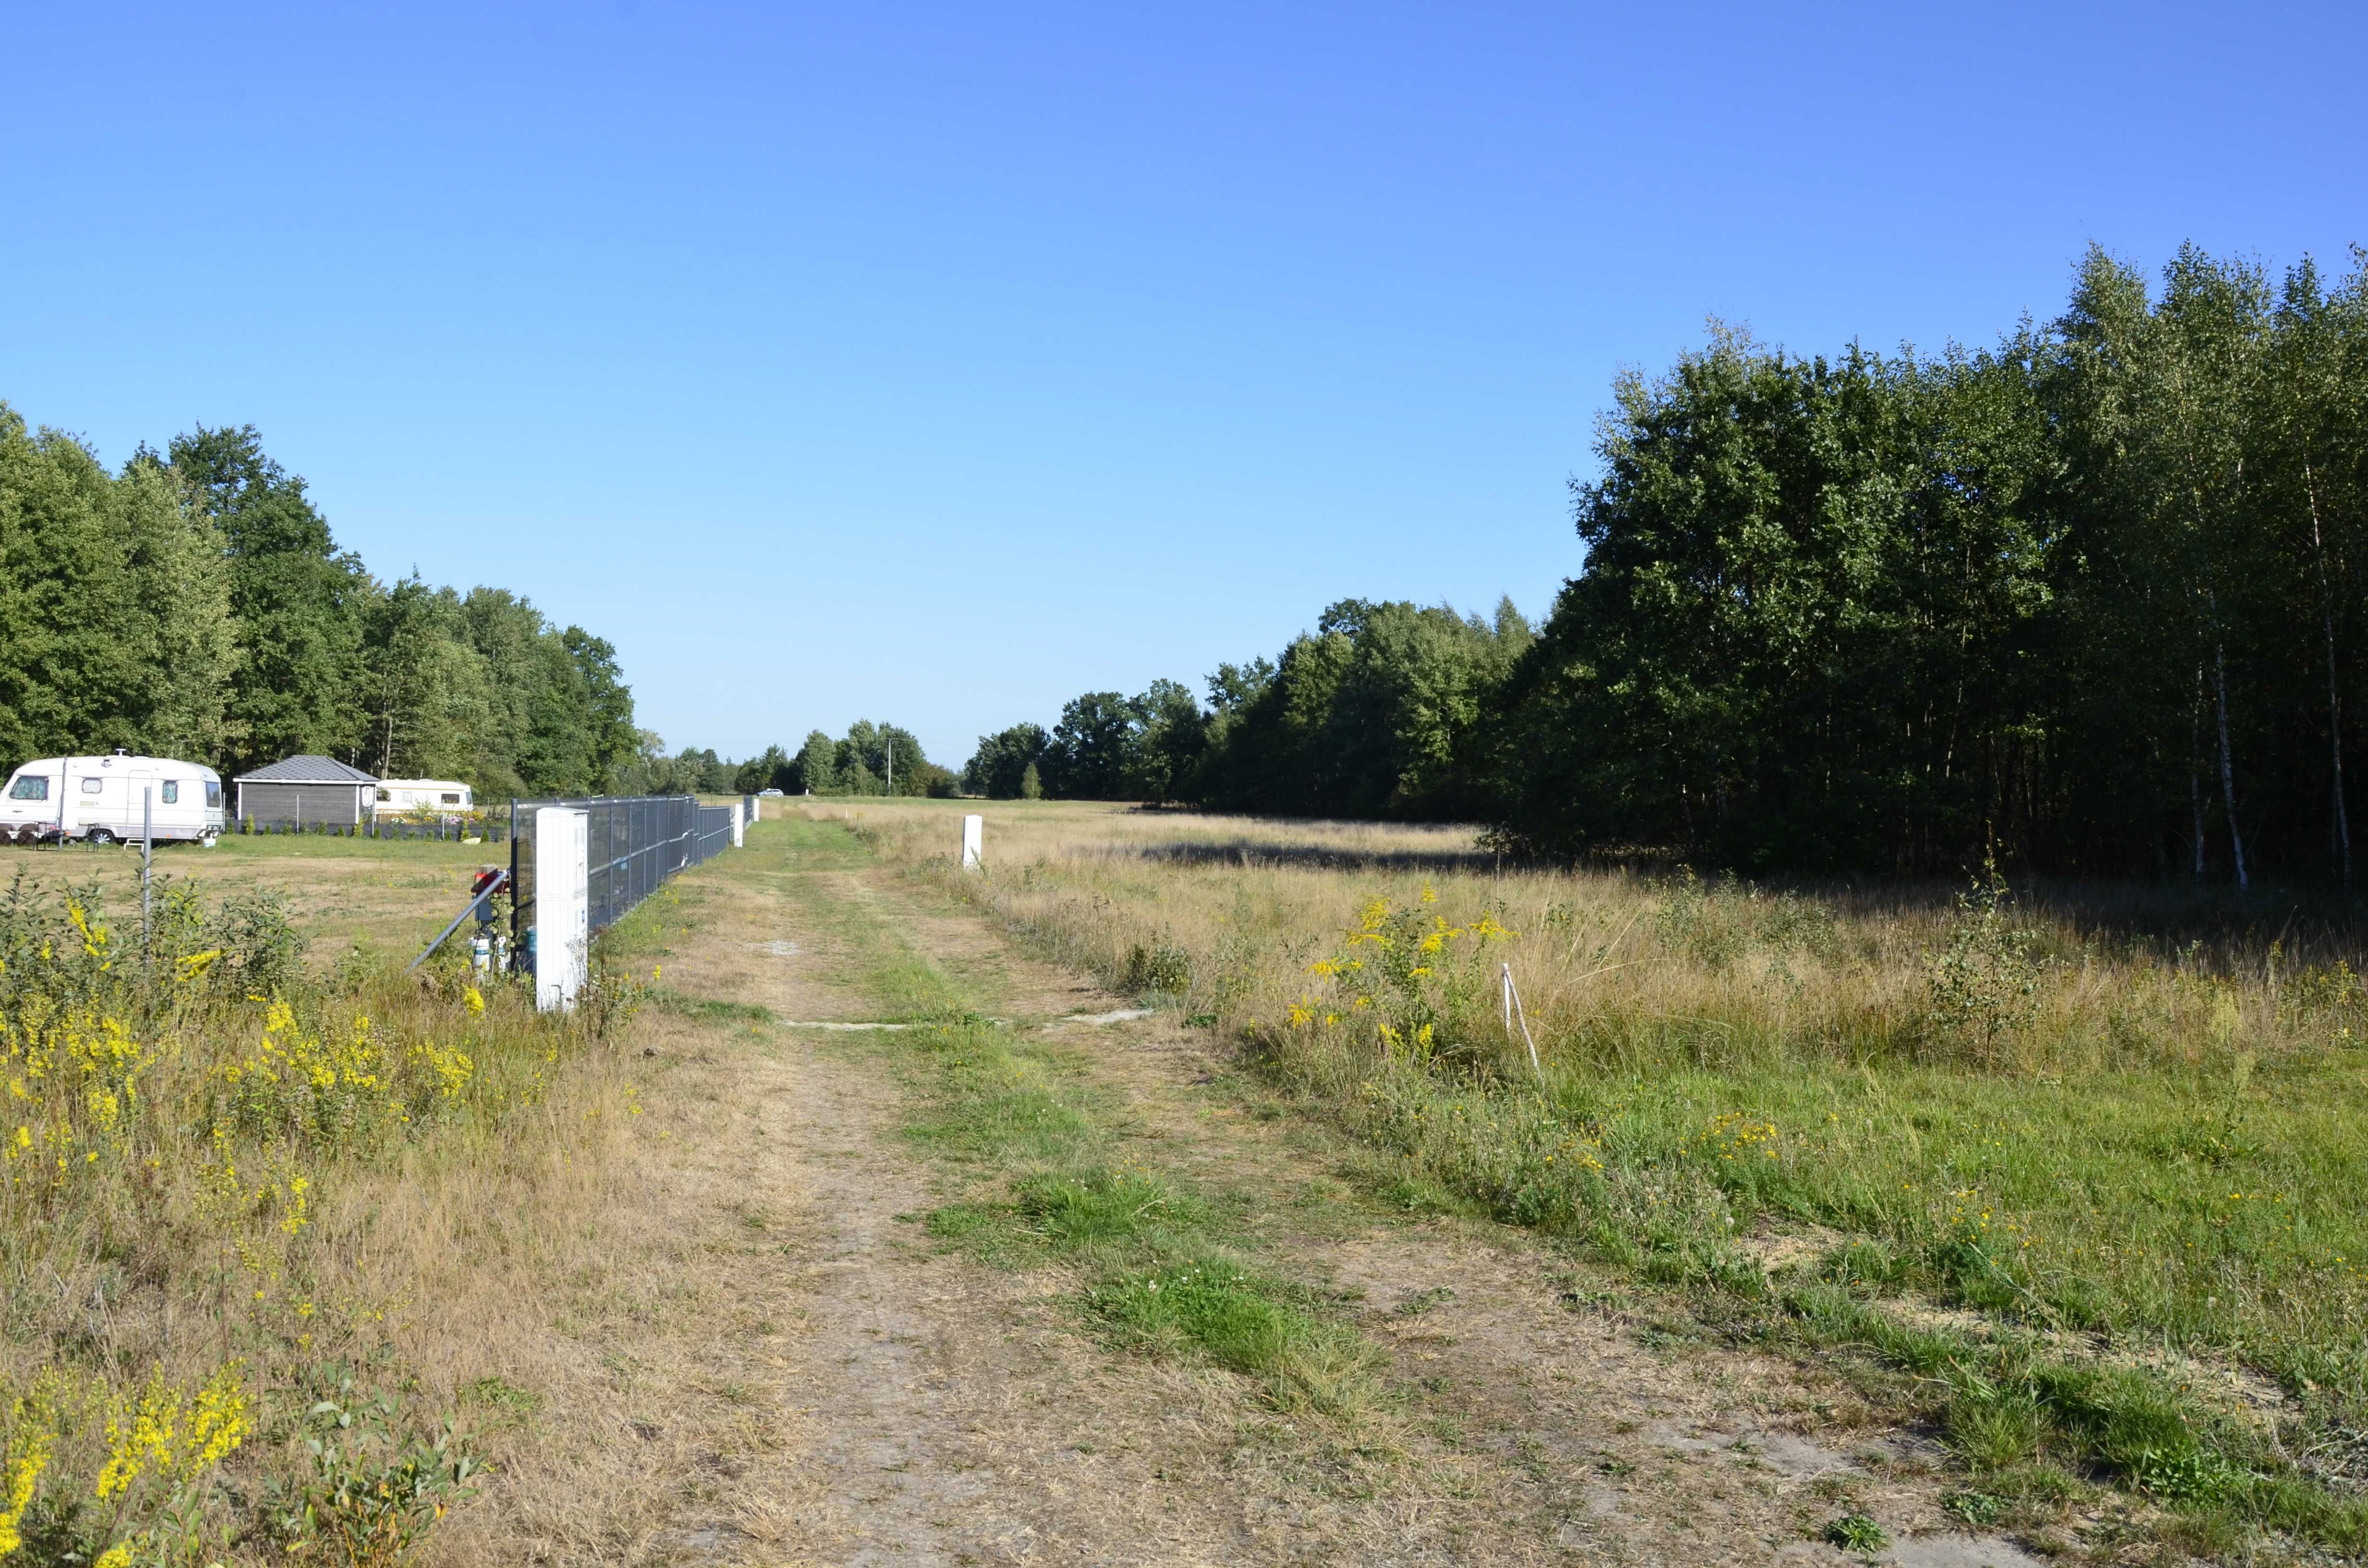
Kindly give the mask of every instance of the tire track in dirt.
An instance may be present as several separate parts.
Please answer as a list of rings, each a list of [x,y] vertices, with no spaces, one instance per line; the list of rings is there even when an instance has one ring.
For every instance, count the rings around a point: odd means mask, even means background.
[[[1695,1346],[1657,1352],[1640,1342],[1641,1320],[1601,1303],[1622,1293],[1609,1273],[1580,1269],[1519,1233],[1449,1220],[1372,1224],[1352,1234],[1293,1225],[1288,1193],[1323,1180],[1345,1152],[1340,1141],[1208,1092],[1235,1071],[1210,1038],[1163,1017],[1094,1033],[1082,1060],[1089,1078],[1125,1098],[1164,1155],[1212,1187],[1259,1189],[1277,1203],[1270,1242],[1308,1278],[1360,1299],[1360,1327],[1390,1350],[1401,1380],[1426,1392],[1422,1411],[1496,1461],[1496,1506],[1529,1515],[1540,1537],[1582,1557],[1640,1562],[1861,1560],[1803,1535],[1847,1507],[1870,1512],[1904,1538],[1881,1557],[1907,1566],[2022,1568],[2038,1561],[2004,1539],[1960,1534],[1941,1506],[1943,1455],[1928,1438],[1884,1426],[1839,1381],[1818,1379],[1790,1363]],[[908,925],[929,943],[957,949],[997,938],[976,914],[945,905],[929,889],[897,886]],[[1062,987],[1058,971],[1015,956],[1014,971],[1038,995]],[[1125,999],[1073,984],[1060,993],[1076,1007],[1119,1007]]]
[[[766,1132],[767,1168],[743,1170],[738,1203],[762,1209],[798,1322],[779,1384],[783,1426],[805,1437],[758,1457],[705,1515],[692,1509],[666,1535],[671,1562],[860,1563],[1219,1562],[1292,1560],[1256,1544],[1263,1529],[1224,1478],[1235,1457],[1238,1392],[1224,1375],[1142,1364],[1117,1365],[1072,1326],[1051,1299],[1074,1282],[1054,1275],[1006,1274],[939,1252],[906,1221],[942,1199],[934,1172],[902,1147],[893,1074],[859,1041],[790,1031],[731,1062],[725,1090]],[[824,965],[779,961],[831,953],[832,923],[791,902],[719,879],[706,889],[699,938],[668,960],[669,978],[691,994],[825,1018],[861,1013],[860,1000],[820,977]],[[768,1510],[768,1487],[800,1506]]]
[[[780,1290],[798,1317],[778,1379],[781,1429],[802,1435],[752,1459],[706,1522],[692,1517],[665,1537],[675,1561],[877,1562],[1739,1562],[1861,1561],[1804,1536],[1849,1507],[1872,1512],[1905,1539],[1883,1559],[1927,1568],[2021,1568],[2033,1561],[2005,1542],[1947,1533],[1930,1446],[1871,1425],[1847,1394],[1789,1365],[1704,1347],[1640,1344],[1638,1319],[1590,1303],[1608,1289],[1520,1234],[1453,1221],[1395,1221],[1357,1207],[1335,1174],[1348,1150],[1315,1129],[1257,1117],[1254,1098],[1212,1090],[1230,1071],[1203,1037],[1152,1021],[1064,1033],[1085,1074],[1125,1107],[1125,1129],[1192,1179],[1263,1199],[1256,1219],[1276,1258],[1340,1295],[1410,1392],[1392,1456],[1346,1451],[1334,1432],[1277,1416],[1230,1374],[1107,1353],[1063,1304],[1078,1282],[1056,1269],[1007,1272],[935,1251],[906,1218],[956,1195],[950,1177],[903,1145],[887,1038],[762,1030],[721,1061],[726,1095],[745,1101],[768,1158],[741,1171],[741,1201],[762,1208]],[[709,881],[700,939],[669,962],[690,992],[809,1019],[862,1017],[864,999],[831,972],[846,958],[829,908],[860,905],[963,980],[994,987],[980,1002],[1024,1017],[1115,1007],[1121,1001],[1025,956],[981,918],[875,867],[825,873],[788,897],[795,863],[759,836]]]

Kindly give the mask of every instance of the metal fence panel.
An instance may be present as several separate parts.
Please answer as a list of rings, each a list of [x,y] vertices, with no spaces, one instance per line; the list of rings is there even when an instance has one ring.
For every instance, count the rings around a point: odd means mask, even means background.
[[[518,937],[530,923],[534,895],[534,808],[548,806],[570,807],[587,813],[589,929],[594,935],[617,923],[674,875],[731,847],[731,808],[703,806],[694,796],[562,798],[512,801],[513,953],[524,960]]]
[[[698,812],[697,835],[700,846],[698,861],[702,862],[732,847],[732,808],[701,805]]]

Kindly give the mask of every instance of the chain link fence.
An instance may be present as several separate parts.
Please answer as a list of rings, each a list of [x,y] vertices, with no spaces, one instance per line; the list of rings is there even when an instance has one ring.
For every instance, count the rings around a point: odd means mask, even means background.
[[[506,825],[509,840],[512,903],[510,950],[519,967],[530,967],[534,957],[523,936],[535,926],[535,827],[537,808],[560,807],[585,812],[587,824],[587,896],[590,933],[595,935],[617,923],[675,875],[734,847],[735,807],[705,805],[696,796],[558,798],[511,801]],[[744,798],[739,812],[746,821],[756,817],[754,798]]]

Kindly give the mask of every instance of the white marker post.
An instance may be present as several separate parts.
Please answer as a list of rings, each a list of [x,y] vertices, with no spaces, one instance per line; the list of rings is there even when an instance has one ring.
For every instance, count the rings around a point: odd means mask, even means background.
[[[983,850],[983,817],[978,814],[966,814],[963,819],[962,858],[962,869],[966,871],[976,871],[981,869]]]
[[[1506,1038],[1508,1046],[1517,1017],[1532,1064],[1533,1073],[1543,1079],[1543,1069],[1538,1051],[1527,1025],[1525,1013],[1508,961],[1501,966],[1501,979]]]
[[[745,828],[744,817],[746,810],[745,802],[736,801],[731,806],[732,821],[732,845],[736,849],[744,846]]]
[[[588,975],[588,812],[582,809],[541,806],[535,811],[534,869],[535,923],[532,929],[536,1005],[538,1011],[571,1011]]]

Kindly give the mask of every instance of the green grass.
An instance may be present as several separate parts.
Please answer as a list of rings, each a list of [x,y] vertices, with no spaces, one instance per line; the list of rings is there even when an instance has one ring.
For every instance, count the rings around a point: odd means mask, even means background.
[[[992,913],[1045,950],[1114,976],[1129,947],[1176,946],[1196,978],[1191,1001],[1254,1036],[1310,1104],[1414,1156],[1414,1172],[1512,1221],[1586,1234],[1600,1225],[1664,1256],[1685,1235],[1704,1266],[1726,1238],[1767,1227],[1827,1226],[1887,1252],[1884,1287],[2049,1327],[2250,1366],[2329,1422],[2368,1430],[2368,1209],[2356,1195],[2368,1158],[2368,991],[2346,962],[2350,931],[2242,930],[2205,920],[2214,938],[2186,946],[2011,903],[1920,898],[1914,890],[1794,892],[1536,869],[1488,878],[1440,874],[1438,914],[1465,923],[1490,910],[1510,928],[1460,1002],[1429,981],[1446,1052],[1429,1084],[1386,1071],[1353,1020],[1319,1040],[1284,1023],[1294,997],[1344,1006],[1356,983],[1310,973],[1309,960],[1347,952],[1339,912],[1379,897],[1413,910],[1414,879],[1262,864],[1175,864],[1132,851],[1189,843],[1195,827],[1080,815],[1059,832],[998,821],[1012,862],[985,879],[956,879],[933,823],[923,836],[882,812],[882,850]],[[1524,980],[1548,1074],[1540,1105],[1524,1050],[1504,1043],[1488,983],[1500,957]],[[2210,912],[2167,894],[2090,889],[2080,907],[2119,908],[2135,924],[2184,929]],[[1256,834],[1351,850],[1381,831],[1265,823]],[[1762,1134],[1736,1148],[1737,1123]]]
[[[928,1071],[917,1080],[922,1106],[905,1130],[918,1144],[1000,1188],[1000,1196],[942,1206],[926,1218],[928,1232],[1002,1267],[1064,1264],[1085,1281],[1077,1304],[1114,1346],[1147,1354],[1196,1356],[1256,1380],[1275,1407],[1352,1418],[1387,1399],[1379,1354],[1349,1326],[1326,1317],[1313,1292],[1258,1263],[1257,1246],[1237,1219],[1243,1204],[1193,1192],[1131,1157],[1117,1157],[1116,1108],[1081,1085],[1053,1048],[974,1017],[941,1025],[919,1036]]]
[[[1983,1483],[1965,1506],[1982,1509],[1981,1498],[2056,1501],[2079,1472],[2108,1476],[2201,1524],[2239,1521],[2305,1536],[2352,1551],[2368,1545],[2368,1503],[2334,1496],[2294,1472],[2275,1437],[2195,1403],[2150,1370],[2063,1355],[2034,1335],[1993,1338],[1948,1328],[1919,1328],[1836,1285],[1804,1283],[1774,1293],[1785,1324],[1756,1334],[1810,1351],[1853,1346],[1907,1375],[1930,1394],[1948,1446]]]
[[[1060,1082],[1057,1070],[1038,1054],[1015,1051],[996,1027],[974,1018],[937,1025],[920,1035],[936,1072],[922,1083],[928,1091],[905,1131],[910,1139],[939,1156],[999,1171],[1064,1166],[1091,1155],[1103,1142],[1099,1123],[1084,1105],[1079,1090]]]
[[[1467,923],[1488,910],[1523,935],[1502,949],[1525,984],[1547,1071],[1540,1083],[1493,1013],[1494,948],[1474,1002],[1425,987],[1443,1023],[1436,1062],[1383,1052],[1357,1023],[1286,1022],[1297,997],[1348,1017],[1356,982],[1311,974],[1308,960],[1346,950],[1338,913],[1383,896],[1411,907],[1412,880],[1258,864],[1174,866],[1127,851],[1185,831],[1083,821],[1062,835],[1003,824],[1013,858],[994,879],[959,880],[934,842],[887,824],[875,836],[911,870],[993,914],[1047,955],[1114,979],[1128,943],[1178,943],[1198,981],[1182,1007],[1212,1007],[1269,1088],[1374,1148],[1368,1190],[1406,1211],[1464,1210],[1539,1230],[1686,1297],[1725,1333],[1834,1362],[1861,1358],[1896,1414],[1931,1418],[1990,1499],[2034,1506],[2104,1480],[2161,1504],[2173,1536],[2215,1552],[2259,1528],[2360,1551],[2368,1542],[2360,1431],[2368,1431],[2368,1002],[2340,932],[2283,950],[2265,930],[2181,948],[2035,915],[2027,950],[1962,908],[1834,894],[1836,904],[1577,872],[1435,878],[1442,916]],[[2233,1370],[2283,1394],[2269,1427],[2226,1384]],[[1832,1231],[1770,1272],[1778,1238],[1818,1228]],[[1935,1329],[1933,1308],[1971,1309],[1964,1328]]]
[[[212,849],[183,850],[158,844],[157,855],[191,853],[208,858],[276,859],[315,855],[378,858],[397,855],[428,863],[507,862],[510,851],[508,841],[468,844],[453,839],[351,836],[325,834],[278,835],[242,835],[232,833],[222,835]]]
[[[2203,1067],[2185,1084],[2158,1074],[2078,1085],[1972,1078],[1935,1069],[1893,1067],[1878,1072],[1673,1073],[1658,1078],[1562,1077],[1543,1095],[1483,1091],[1418,1073],[1379,1074],[1359,1109],[1360,1127],[1509,1220],[1601,1237],[1617,1253],[1667,1251],[1682,1237],[1715,1246],[1768,1221],[1816,1223],[1861,1239],[1827,1265],[1857,1281],[2000,1312],[2038,1327],[2088,1329],[2240,1357],[2294,1390],[2361,1397],[2363,1373],[2356,1326],[2368,1308],[2368,1214],[2356,1200],[2356,1175],[2368,1156],[2350,1095],[2258,1085],[2238,1100]],[[2274,1071],[2306,1078],[2316,1064],[2295,1062]]]
[[[2347,1051],[2247,1064],[2203,1060],[2187,1073],[2131,1072],[2040,1082],[1894,1063],[1876,1070],[1676,1073],[1652,1079],[1565,1078],[1554,1097],[1561,1119],[1589,1132],[1602,1159],[1629,1169],[1684,1167],[1713,1183],[1745,1225],[1764,1215],[1814,1222],[1889,1243],[1905,1265],[1893,1282],[2044,1324],[2163,1336],[2171,1346],[2237,1354],[2298,1392],[2312,1384],[2364,1393],[2355,1328],[2368,1310],[2368,1213],[2355,1195],[2368,1144],[2361,1054]],[[1741,1154],[1709,1131],[1716,1117],[1737,1107],[1773,1133]]]
[[[807,916],[814,926],[830,933],[827,954],[816,960],[827,983],[862,997],[867,1005],[863,1017],[873,1021],[924,1021],[961,1017],[974,1005],[959,983],[908,941],[860,897],[846,874],[869,865],[871,858],[847,830],[837,823],[793,819],[761,825],[753,843],[784,869],[759,873],[768,889]]]
[[[653,985],[645,988],[645,1000],[649,1005],[681,1017],[710,1022],[767,1024],[776,1021],[771,1009],[763,1006],[697,997],[668,987]]]
[[[2084,1162],[2060,1147],[2055,1170],[2014,1166],[2014,1142],[1952,1109],[1945,1086],[1968,1096],[1975,1085],[1934,1083],[1928,1099],[1873,1075],[1753,1079],[1761,1099],[1742,1098],[1735,1079],[1698,1074],[1622,1085],[1566,1085],[1560,1093],[1483,1092],[1413,1069],[1372,1074],[1349,1120],[1359,1133],[1397,1153],[1414,1173],[1395,1179],[1412,1192],[1430,1179],[1506,1220],[1566,1236],[1650,1281],[1691,1290],[1700,1309],[1735,1337],[1820,1356],[1849,1349],[1907,1378],[1893,1392],[1938,1421],[1953,1453],[1991,1494],[2034,1504],[2059,1498],[2083,1476],[2106,1478],[2159,1502],[2200,1539],[2220,1540],[2239,1525],[2291,1533],[2353,1551],[2368,1547],[2368,1502],[2329,1493],[2293,1462],[2294,1437],[2335,1426],[2357,1397],[2357,1366],[2316,1347],[2329,1381],[2311,1381],[2289,1359],[2304,1426],[2274,1435],[2151,1368],[2106,1361],[2047,1336],[2065,1326],[2110,1328],[2127,1336],[2146,1320],[2110,1316],[2108,1289],[2068,1270],[2053,1272],[2021,1244],[2031,1224],[1994,1195],[2028,1188],[2064,1206],[2067,1187],[2092,1225],[2112,1212],[2115,1174],[2146,1192],[2146,1167],[2107,1146]],[[1742,1237],[1769,1216],[1833,1224],[1846,1238],[1813,1264],[1768,1274]],[[1895,1309],[1906,1292],[1991,1309],[1988,1329],[1917,1326]],[[1710,1108],[1736,1104],[1853,1108],[1788,1139],[1780,1109],[1736,1119]],[[2226,1258],[2247,1236],[2225,1222],[2197,1236]],[[2156,1170],[2151,1200],[2171,1209],[2179,1187]],[[2057,1113],[2126,1119],[2126,1108],[2108,1104]],[[1998,1085],[2000,1096],[2035,1093],[2029,1085]]]
[[[1080,1281],[1074,1301],[1083,1318],[1115,1348],[1133,1353],[1199,1358],[1253,1379],[1276,1407],[1352,1418],[1386,1398],[1379,1354],[1349,1327],[1326,1317],[1314,1293],[1260,1262],[1235,1199],[1197,1193],[1124,1152],[1124,1108],[1087,1086],[1070,1049],[981,1017],[982,998],[912,945],[845,874],[875,864],[872,855],[838,823],[793,819],[766,825],[755,845],[773,852],[742,869],[800,909],[811,926],[832,934],[824,978],[863,1000],[867,1019],[921,1023],[911,1032],[838,1040],[845,1049],[871,1051],[898,1067],[912,1092],[903,1133],[977,1193],[922,1216],[925,1233],[998,1267],[1064,1267]]]
[[[1798,1025],[1753,993],[1724,1010],[1724,981],[1754,949],[1703,960],[1655,920],[1648,962],[1711,976],[1650,1011],[1608,997],[1550,1039],[1545,1082],[1482,1051],[1426,1064],[1271,1017],[1230,1014],[1269,1086],[1375,1148],[1362,1182],[1382,1202],[1411,1211],[1467,1210],[1542,1231],[1682,1295],[1696,1320],[1736,1339],[1864,1372],[1896,1415],[1933,1422],[1975,1483],[1965,1506],[2034,1525],[2098,1482],[2157,1504],[2160,1534],[2214,1554],[2263,1532],[2368,1551],[2368,1504],[2296,1460],[2305,1452],[2342,1454],[2368,1425],[2368,1210],[2355,1196],[2368,1156],[2368,1061],[2358,987],[2339,966],[2240,994],[2237,983],[2130,966],[2091,983],[2078,944],[2060,952],[2049,983],[2089,987],[2055,1016],[2100,1038],[2036,1043],[2020,1067],[1954,1053],[1893,1000],[1803,1009]],[[1221,1361],[1274,1331],[1275,1316],[1231,1300],[1237,1288],[1284,1312],[1301,1304],[1194,1251],[1190,1224],[1115,1179],[1050,1207],[974,1205],[958,1222],[966,1236],[1102,1260],[1091,1308],[1120,1340],[1194,1346]],[[1121,911],[1173,911],[1178,874],[1093,857],[1076,876],[1037,866],[1021,881],[1055,890],[1013,926],[1068,962]],[[1240,896],[1193,961],[1221,975],[1229,952],[1283,951],[1303,987],[1308,935]],[[2219,1380],[2231,1363],[2272,1378],[2290,1402],[2267,1427]],[[1836,1235],[1770,1273],[1769,1234],[1816,1227]],[[1087,1170],[1093,1158],[1042,1146],[1030,1157]],[[1014,1135],[1046,1123],[1003,1109]],[[1975,1308],[1973,1319],[1938,1317],[1930,1307]]]
[[[1856,1513],[1839,1517],[1829,1523],[1822,1533],[1825,1540],[1850,1552],[1871,1554],[1881,1551],[1889,1544],[1889,1537],[1876,1521],[1865,1515]]]
[[[1380,1354],[1347,1325],[1318,1316],[1293,1287],[1250,1270],[1227,1254],[1206,1253],[1114,1276],[1091,1290],[1087,1301],[1120,1342],[1161,1352],[1189,1345],[1219,1364],[1259,1379],[1279,1409],[1309,1409],[1334,1416],[1355,1417],[1386,1398]]]

